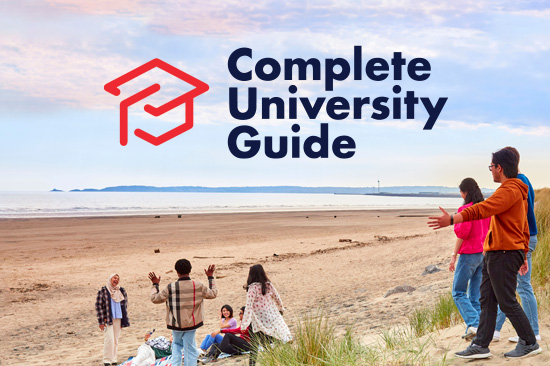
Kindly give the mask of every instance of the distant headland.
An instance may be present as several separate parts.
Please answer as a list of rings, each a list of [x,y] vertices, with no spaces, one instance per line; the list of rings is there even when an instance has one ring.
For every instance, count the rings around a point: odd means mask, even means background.
[[[254,186],[230,187],[181,186],[162,187],[138,185],[132,185],[128,186],[119,186],[107,187],[99,189],[92,188],[80,189],[74,189],[69,192],[175,192],[198,193],[269,193],[334,194],[372,195],[387,196],[424,197],[460,197],[459,190],[455,187],[433,186],[404,186],[374,187],[329,187],[281,186]],[[482,189],[483,193],[490,194],[495,190]],[[55,189],[51,191],[60,191]]]

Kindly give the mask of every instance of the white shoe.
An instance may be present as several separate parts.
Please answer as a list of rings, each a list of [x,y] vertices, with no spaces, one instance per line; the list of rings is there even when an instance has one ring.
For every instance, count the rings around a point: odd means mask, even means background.
[[[200,348],[198,350],[199,356],[204,356],[206,353],[206,351],[205,351]]]
[[[470,327],[467,332],[468,333],[463,334],[461,338],[466,340],[470,340],[476,336],[477,332],[477,328],[473,327]]]
[[[517,336],[513,337],[508,338],[509,341],[514,343],[518,343],[519,337]],[[540,334],[535,336],[537,341],[541,341],[541,337]]]
[[[496,330],[494,331],[493,340],[491,341],[495,342],[499,342],[500,338],[500,331],[496,331]]]

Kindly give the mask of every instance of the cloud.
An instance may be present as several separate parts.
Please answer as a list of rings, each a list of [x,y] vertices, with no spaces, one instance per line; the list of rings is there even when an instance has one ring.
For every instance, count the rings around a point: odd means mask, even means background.
[[[437,123],[438,127],[447,129],[456,130],[462,130],[473,131],[478,130],[484,128],[491,127],[494,125],[487,123],[474,123],[455,120],[438,120]]]
[[[174,0],[155,2],[137,0],[111,1],[49,0],[46,4],[34,1],[41,12],[56,14],[55,24],[27,3],[8,5],[12,8],[19,7],[18,16],[32,16],[36,29],[43,29],[40,41],[23,32],[0,38],[0,89],[65,105],[89,109],[118,108],[119,99],[103,91],[103,84],[147,61],[142,55],[162,54],[187,63],[178,62],[173,65],[210,83],[211,89],[202,102],[212,108],[209,112],[202,112],[205,120],[215,123],[227,121],[227,94],[228,86],[241,86],[227,73],[226,58],[235,48],[245,45],[254,49],[254,63],[261,57],[274,57],[282,63],[283,58],[326,58],[343,57],[351,60],[354,45],[363,45],[363,62],[372,57],[390,58],[394,51],[402,51],[405,57],[424,57],[446,67],[421,87],[431,87],[435,96],[439,90],[449,90],[457,86],[436,84],[436,76],[458,70],[465,75],[473,69],[502,69],[510,79],[521,82],[525,74],[538,80],[550,77],[544,69],[527,67],[537,63],[550,49],[547,26],[540,20],[549,10],[536,8],[541,3],[529,2],[518,5],[510,0],[497,2],[464,0],[454,2],[385,0],[375,1],[280,1],[259,0],[252,3],[239,1],[211,1],[184,3]],[[297,85],[301,96],[316,97],[322,94],[323,81],[285,81],[281,78],[269,83],[259,83],[255,80],[245,86],[259,86],[259,92],[269,96],[289,97],[287,89],[291,83]],[[502,16],[532,18],[543,31],[536,33],[527,29],[510,37],[505,31],[488,26],[494,17]],[[336,92],[347,96],[376,96],[386,92],[386,87],[366,80],[360,84],[349,79],[337,83]],[[150,74],[142,77],[138,84],[127,87],[132,90],[142,89],[154,82],[162,82],[162,93],[155,94],[147,102],[157,105],[180,90],[178,85],[163,77]],[[78,23],[81,17],[92,20],[84,27],[69,33],[63,22]],[[491,86],[480,79],[477,85],[460,84],[468,94],[473,87],[482,92]],[[45,36],[54,28],[57,32],[50,40]],[[408,126],[398,121],[395,126]],[[62,29],[68,36],[60,36]]]
[[[503,130],[514,135],[523,136],[536,136],[543,137],[550,136],[550,126],[531,126],[511,127],[513,126],[502,125],[497,127]]]
[[[28,97],[44,99],[54,103],[80,108],[93,109],[113,108],[123,99],[155,83],[161,84],[161,91],[148,98],[147,103],[158,106],[188,91],[191,86],[159,69],[154,69],[121,87],[122,94],[118,98],[102,90],[104,84],[126,73],[140,64],[133,60],[117,54],[108,55],[101,57],[96,54],[93,47],[77,47],[62,41],[46,43],[14,38],[9,40],[0,38],[0,87],[4,92],[12,91]],[[178,67],[186,69],[185,65],[179,63]]]
[[[367,24],[374,22],[383,27],[386,20],[390,23],[395,21],[438,26],[478,14],[503,13],[545,18],[549,9],[539,9],[540,5],[536,1],[519,3],[514,1],[490,1],[460,0],[449,2],[434,0],[406,1],[401,0],[355,1],[348,0],[302,1],[284,1],[258,0],[254,1],[228,0],[184,2],[177,0],[167,0],[159,2],[153,2],[142,0],[124,0],[115,2],[108,0],[89,1],[73,0],[47,0],[51,7],[67,13],[128,16],[141,21],[156,32],[184,35],[235,35],[247,32],[306,29],[331,33],[351,20]],[[472,22],[468,19],[462,23]]]
[[[538,10],[539,9],[535,9],[531,10],[524,10],[512,11],[507,14],[529,17],[538,18],[549,19],[550,17],[550,9],[544,9]]]
[[[142,7],[152,10],[154,9],[154,5],[146,5],[151,2],[135,0],[116,0],[118,1],[102,0],[87,1],[77,0],[47,0],[46,2],[53,7],[71,13],[79,13],[99,15],[129,14],[137,14],[137,10]]]
[[[34,43],[26,39],[13,38],[9,39],[1,38],[0,43],[0,88],[22,93],[28,96],[46,99],[75,107],[96,108],[112,104],[107,100],[108,96],[101,88],[104,82],[118,76],[127,71],[126,67],[134,62],[121,56],[115,55],[100,57],[92,53],[88,53],[84,50],[73,48],[60,42],[53,42],[49,44]]]

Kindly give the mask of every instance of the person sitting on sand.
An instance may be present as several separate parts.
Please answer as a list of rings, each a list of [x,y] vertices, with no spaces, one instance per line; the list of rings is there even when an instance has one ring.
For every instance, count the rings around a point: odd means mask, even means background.
[[[491,217],[480,220],[458,223],[454,227],[454,231],[457,237],[449,268],[454,274],[452,293],[454,301],[460,313],[466,324],[466,333],[461,337],[467,340],[473,338],[476,334],[479,323],[481,309],[479,299],[483,265],[483,245],[489,228]],[[465,204],[459,208],[458,213],[466,208],[483,201],[484,197],[476,181],[472,178],[464,178],[459,186],[460,192]],[[456,259],[457,254],[460,254],[457,264]]]
[[[233,329],[237,328],[237,320],[233,316],[233,308],[229,305],[223,305],[220,311],[219,318],[219,324],[220,330],[212,332],[211,334],[207,335],[201,344],[199,349],[199,353],[204,354],[213,344],[217,344],[221,343],[224,334],[220,334],[221,330],[228,329]]]
[[[172,354],[172,335],[169,340],[162,336],[150,339],[152,333],[147,333],[145,336],[145,343],[141,345],[138,349],[137,356],[131,360],[130,366],[149,366],[155,363],[155,360],[161,358],[169,356]]]
[[[248,328],[243,330],[239,326],[238,328],[230,329],[226,328],[221,330],[224,336],[219,344],[214,344],[211,346],[207,356],[203,361],[203,363],[208,363],[214,361],[221,353],[225,353],[231,355],[239,354],[250,351],[252,347],[251,345],[249,331],[248,333]],[[239,315],[239,319],[242,324],[242,320],[245,310],[244,305],[240,310]]]
[[[241,330],[246,330],[250,325],[252,330],[251,337],[254,343],[258,345],[265,345],[271,343],[275,340],[279,340],[285,342],[292,340],[291,333],[282,316],[284,309],[281,299],[277,291],[267,276],[262,265],[257,264],[250,267],[247,283],[244,287],[247,291],[247,295],[246,308],[241,325]],[[256,359],[256,347],[253,347],[249,365],[255,365]]]

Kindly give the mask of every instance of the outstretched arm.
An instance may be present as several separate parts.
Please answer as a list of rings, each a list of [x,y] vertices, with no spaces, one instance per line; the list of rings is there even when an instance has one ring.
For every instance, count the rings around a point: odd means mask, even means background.
[[[434,230],[442,228],[451,225],[451,215],[448,214],[447,211],[440,207],[439,208],[443,213],[441,216],[437,217],[429,217],[430,222],[429,220],[427,223],[429,227],[433,227]],[[460,212],[456,214],[452,215],[453,219],[453,224],[461,223],[463,222],[463,218]]]

